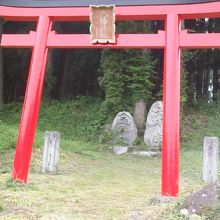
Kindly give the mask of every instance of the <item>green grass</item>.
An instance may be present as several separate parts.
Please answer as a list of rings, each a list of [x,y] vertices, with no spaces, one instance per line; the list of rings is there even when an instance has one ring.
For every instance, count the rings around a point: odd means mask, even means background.
[[[188,149],[201,150],[203,145],[203,141],[205,136],[212,136],[219,137],[220,139],[220,105],[212,104],[214,105],[203,105],[192,108],[188,108],[183,111],[181,119],[181,147],[184,149]]]
[[[37,147],[41,147],[43,144],[45,131],[59,131],[61,134],[61,147],[72,150],[78,152],[83,151],[92,150],[96,151],[101,145],[97,146],[98,139],[102,136],[102,129],[100,129],[103,123],[102,108],[99,108],[102,104],[100,100],[93,98],[80,97],[75,100],[62,103],[56,101],[52,101],[48,103],[42,103],[39,115],[39,120],[36,133],[34,145]],[[18,133],[18,129],[21,115],[21,104],[17,103],[2,106],[0,113],[0,151],[9,149],[15,147],[16,142]]]
[[[184,219],[176,208],[179,202],[181,202],[185,196],[189,195],[192,191],[198,189],[202,184],[200,173],[201,167],[201,156],[200,152],[194,151],[181,152],[181,174],[180,189],[181,193],[179,199],[167,204],[153,203],[154,198],[160,195],[161,162],[161,158],[144,158],[135,156],[131,154],[120,156],[114,155],[110,152],[103,151],[80,154],[68,151],[61,150],[58,175],[41,175],[40,170],[42,153],[42,149],[36,149],[33,154],[28,184],[24,185],[10,181],[10,176],[11,160],[13,151],[8,151],[0,155],[0,171],[7,168],[8,172],[0,175],[0,194],[2,197],[2,211],[0,214],[0,219],[8,220],[11,219],[23,220],[36,219],[74,219],[78,220],[91,219],[104,220],[113,219],[117,220],[126,219],[155,219],[159,220],[164,219],[169,220],[180,219]],[[194,155],[190,160],[187,156]]]
[[[220,136],[219,131],[220,125],[219,114],[220,106],[215,106],[185,110],[182,117],[181,138],[181,160],[180,196],[176,201],[166,204],[152,202],[160,194],[161,158],[141,158],[130,154],[123,156],[114,155],[108,150],[109,146],[99,141],[109,139],[103,132],[102,124],[105,118],[103,115],[102,102],[98,99],[81,97],[75,100],[62,103],[57,102],[43,103],[41,107],[35,142],[35,146],[31,166],[28,185],[23,185],[10,180],[10,174],[13,161],[13,153],[16,141],[21,112],[21,104],[6,104],[0,111],[0,219],[8,220],[15,219],[40,219],[44,220],[51,219],[70,219],[83,220],[88,219],[107,220],[114,219],[119,220],[164,219],[168,220],[185,219],[180,214],[179,210],[182,202],[193,190],[199,189],[202,185],[202,144],[204,136]],[[46,130],[61,132],[61,152],[58,175],[40,175],[44,134]],[[143,146],[143,140],[138,140],[139,144]]]

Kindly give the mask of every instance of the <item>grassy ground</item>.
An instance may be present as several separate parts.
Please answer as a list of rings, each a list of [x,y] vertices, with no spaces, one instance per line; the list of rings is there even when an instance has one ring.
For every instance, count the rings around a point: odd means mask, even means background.
[[[167,204],[160,204],[155,199],[160,193],[161,158],[142,158],[130,154],[123,156],[116,156],[111,153],[108,145],[101,142],[111,138],[106,135],[100,127],[104,119],[100,101],[92,99],[81,98],[72,102],[61,103],[55,102],[41,105],[40,118],[37,130],[28,185],[21,185],[10,180],[10,174],[13,161],[13,154],[16,141],[21,110],[21,104],[5,105],[0,111],[0,219],[19,219],[66,220],[70,219],[83,220],[89,219],[106,220],[147,220],[163,220],[185,219],[180,215],[179,207],[185,197],[202,186],[202,144],[204,136],[220,136],[220,106],[214,106],[202,108],[187,109],[182,115],[181,132],[181,163],[180,196],[177,200]],[[61,157],[59,163],[59,174],[51,176],[40,174],[43,138],[45,130],[55,130],[61,132]],[[204,216],[204,219],[213,219]]]
[[[41,175],[40,172],[42,149],[34,150],[28,185],[21,185],[10,181],[10,173],[12,161],[12,152],[10,151],[1,155],[0,162],[0,207],[1,205],[0,219],[17,219],[21,220],[25,219],[29,220],[34,219],[75,219],[79,220],[92,219],[104,220],[117,219],[139,220],[150,219],[184,219],[179,213],[176,207],[183,197],[187,196],[193,190],[198,189],[201,185],[201,168],[202,164],[201,157],[201,152],[193,151],[182,152],[181,173],[181,191],[180,198],[173,202],[166,204],[157,203],[155,199],[160,193],[160,170],[161,158],[141,158],[133,155],[119,156],[112,155],[112,152],[88,152],[85,154],[78,154],[71,152],[61,151],[59,171],[59,175]]]

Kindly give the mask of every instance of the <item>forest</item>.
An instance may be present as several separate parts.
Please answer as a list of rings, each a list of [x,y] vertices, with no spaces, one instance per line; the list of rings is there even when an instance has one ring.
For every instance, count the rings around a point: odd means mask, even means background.
[[[43,94],[43,100],[60,100],[58,101],[71,100],[80,96],[86,96],[99,97],[106,102],[107,107],[110,112],[116,112],[134,105],[138,100],[143,99],[149,105],[154,101],[162,98],[163,66],[163,50],[110,50],[106,49],[102,50],[76,49],[50,49],[49,54],[46,77]],[[182,51],[181,86],[181,102],[182,106],[195,104],[202,101],[209,102],[215,102],[219,99],[220,81],[220,51],[216,49],[208,50],[186,50]],[[23,102],[31,56],[31,49],[0,49],[0,104],[15,102]],[[128,22],[116,22],[117,33],[157,33],[158,30],[164,30],[164,25],[163,21],[132,21]],[[198,19],[194,20],[186,20],[182,23],[182,27],[193,33],[215,33],[220,31],[220,19]],[[89,33],[89,22],[56,22],[53,28],[56,32],[65,34],[72,33]],[[7,21],[0,24],[0,32],[7,33],[29,33],[29,31],[36,29],[36,24],[31,22],[17,22]]]

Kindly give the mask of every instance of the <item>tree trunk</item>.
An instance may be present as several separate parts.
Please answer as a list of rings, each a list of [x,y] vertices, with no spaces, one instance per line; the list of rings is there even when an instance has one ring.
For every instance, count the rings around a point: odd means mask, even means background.
[[[52,91],[54,87],[55,82],[53,74],[54,67],[53,58],[53,51],[52,49],[48,51],[48,56],[47,60],[46,73],[44,85],[43,95],[42,99],[44,100],[48,100],[51,99],[52,93]]]
[[[3,93],[3,50],[0,46],[0,107],[4,104]],[[0,41],[1,43],[1,38],[3,31],[3,21],[0,21]]]
[[[61,69],[59,70],[61,70],[58,77],[58,90],[59,88],[58,94],[59,100],[64,100],[66,95],[67,87],[67,75],[68,75],[70,59],[71,53],[67,52],[68,51],[64,50],[61,52],[61,56],[62,62]]]
[[[203,68],[205,67],[203,67],[197,70],[196,85],[196,91],[197,97],[199,100],[203,98],[203,85],[204,79],[203,81],[204,77],[204,73],[205,75],[204,70]]]

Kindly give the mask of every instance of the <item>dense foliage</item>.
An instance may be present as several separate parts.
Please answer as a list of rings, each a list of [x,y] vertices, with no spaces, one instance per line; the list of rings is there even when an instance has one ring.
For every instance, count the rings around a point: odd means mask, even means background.
[[[124,108],[132,107],[135,102],[140,99],[144,99],[148,105],[154,100],[161,99],[162,91],[163,50],[78,50],[73,50],[58,49],[54,50],[50,50],[48,61],[46,78],[43,99],[70,100],[75,97],[82,95],[100,97],[106,100],[106,108],[115,112]],[[219,50],[191,50],[183,51],[182,62],[182,103],[192,104],[198,100],[211,98],[208,90],[211,82],[213,88],[214,100],[219,99],[220,75],[220,55]],[[2,95],[5,103],[23,100],[26,86],[27,76],[31,55],[31,49],[0,49],[0,56],[1,67],[0,72],[0,105],[2,102]],[[128,22],[117,22],[116,26],[118,33],[149,33],[164,29],[164,23],[160,21],[132,21]],[[198,19],[194,20],[185,20],[183,27],[193,33],[220,32],[220,19]],[[53,29],[60,33],[89,33],[89,22],[56,22]],[[10,22],[6,21],[0,23],[0,32],[7,33],[27,33],[31,30],[36,30],[36,24],[29,22]]]
[[[76,152],[81,152],[87,150],[92,150],[103,149],[106,143],[111,145],[112,139],[109,133],[109,126],[104,125],[105,120],[102,106],[105,101],[91,97],[79,97],[74,100],[62,102],[54,101],[47,102],[42,104],[39,117],[39,121],[34,145],[40,148],[43,144],[45,131],[51,131],[55,130],[61,132],[61,147],[65,149],[70,149]],[[204,136],[219,136],[220,118],[220,105],[209,105],[205,103],[202,105],[195,106],[192,108],[187,108],[187,111],[183,110],[181,117],[181,148],[188,149],[202,149],[202,144]],[[12,104],[5,104],[0,111],[0,151],[15,147],[21,113],[22,104],[16,103]],[[146,147],[142,146],[143,140],[141,142],[142,149],[146,149]]]
[[[155,62],[153,62],[151,57],[149,51],[137,50],[125,50],[121,51],[105,50],[102,52],[102,56],[100,70],[102,75],[103,76],[99,78],[100,86],[104,89],[106,96],[105,100],[110,112],[115,113],[122,110],[131,108],[136,102],[142,99],[147,102],[153,98],[152,89],[153,83],[152,79],[155,72]]]
[[[60,131],[62,138],[61,146],[65,148],[75,147],[75,151],[79,150],[79,149],[83,150],[86,143],[87,142],[102,142],[102,136],[100,128],[103,124],[103,113],[100,107],[102,104],[101,100],[91,97],[79,97],[72,101],[68,101],[64,102],[53,101],[47,102],[42,104],[39,116],[39,120],[35,140],[35,147],[41,147],[43,143],[44,135],[45,131]],[[21,113],[22,105],[18,103],[14,103],[12,104],[5,104],[0,110],[0,150],[4,149],[15,148],[16,138],[18,133],[18,129]],[[98,147],[91,146],[94,150]],[[85,146],[87,148],[89,146]]]

